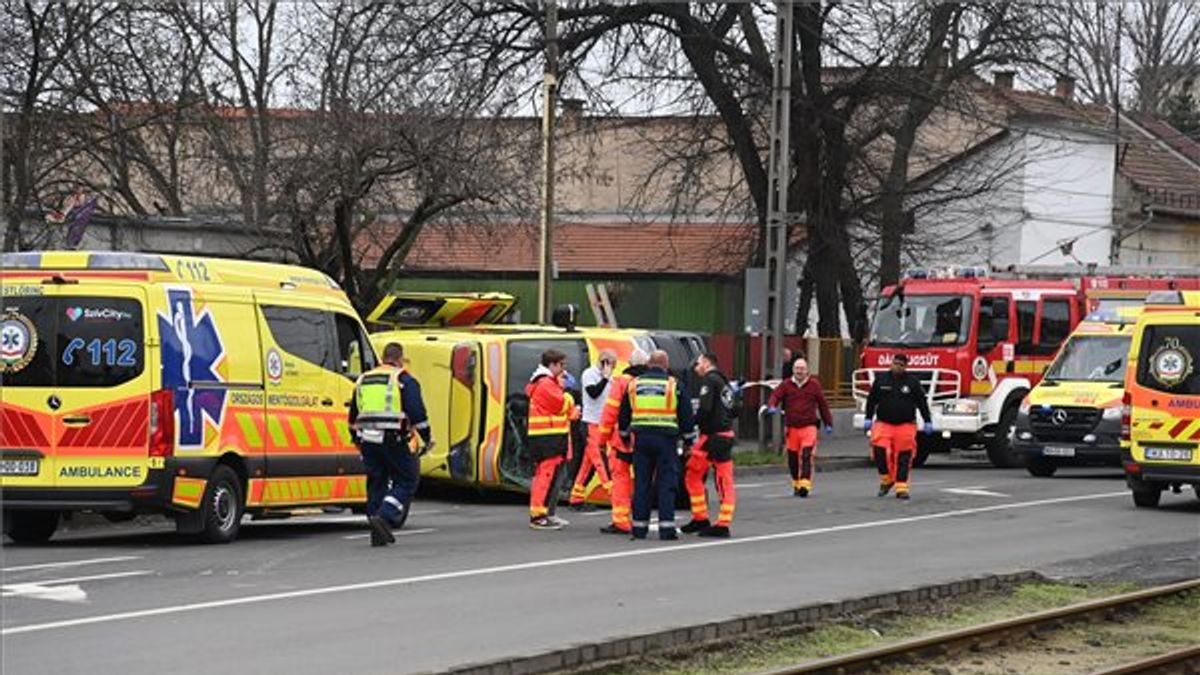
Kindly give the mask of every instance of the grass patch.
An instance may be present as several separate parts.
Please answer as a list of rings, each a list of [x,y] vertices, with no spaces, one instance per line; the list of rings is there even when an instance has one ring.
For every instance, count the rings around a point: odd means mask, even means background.
[[[627,673],[649,673],[657,675],[685,675],[693,673],[751,673],[852,652],[960,628],[1055,608],[1130,591],[1137,587],[1128,583],[1067,584],[1040,582],[1021,585],[1009,590],[908,607],[903,610],[848,617],[837,622],[813,627],[799,627],[733,642],[708,646],[689,652],[640,657],[637,662],[590,672],[612,675]],[[1166,640],[1194,638],[1194,619],[1200,600],[1200,593],[1152,606],[1154,611],[1175,612],[1182,628],[1177,633],[1164,633]],[[1073,630],[1089,632],[1091,624],[1059,631],[1067,638]],[[1158,631],[1159,618],[1156,614],[1145,632]],[[1116,640],[1122,627],[1110,627]],[[928,672],[928,664],[923,668],[911,672]],[[1135,639],[1144,642],[1145,636],[1139,635]]]

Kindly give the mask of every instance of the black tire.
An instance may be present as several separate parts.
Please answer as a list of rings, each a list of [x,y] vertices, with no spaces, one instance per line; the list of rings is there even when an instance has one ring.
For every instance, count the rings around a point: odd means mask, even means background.
[[[1053,462],[1040,458],[1028,458],[1026,466],[1028,471],[1033,477],[1047,478],[1052,477],[1059,466]]]
[[[1129,477],[1128,483],[1135,505],[1141,508],[1153,508],[1158,507],[1164,486],[1154,483],[1147,482],[1137,478]]]
[[[57,529],[60,518],[60,511],[16,511],[5,514],[6,525],[5,532],[14,542],[21,544],[41,544],[49,541]]]
[[[1200,500],[1200,484],[1198,484],[1193,486],[1193,492],[1195,497],[1199,500]]]
[[[1023,466],[1022,458],[1014,452],[1011,442],[1011,437],[1017,415],[1017,405],[1010,403],[1003,411],[997,426],[995,437],[988,442],[986,449],[987,455],[993,466],[1000,468],[1018,468]]]
[[[949,452],[949,440],[937,435],[918,434],[917,441],[917,450],[913,462],[913,466],[919,468],[925,465],[930,454],[935,453],[945,453]]]
[[[199,535],[200,542],[214,544],[228,543],[236,539],[244,511],[244,498],[240,477],[229,467],[223,464],[216,467],[207,483],[201,507],[201,515],[203,527]]]

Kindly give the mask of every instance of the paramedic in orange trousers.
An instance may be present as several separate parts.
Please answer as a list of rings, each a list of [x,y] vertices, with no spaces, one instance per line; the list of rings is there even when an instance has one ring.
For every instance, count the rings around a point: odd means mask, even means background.
[[[819,425],[823,424],[826,435],[832,434],[832,415],[818,380],[810,375],[807,362],[802,358],[797,358],[793,363],[791,376],[783,381],[772,393],[765,408],[767,413],[784,415],[786,449],[794,496],[806,498],[813,490],[813,477]]]
[[[715,354],[708,353],[697,357],[694,370],[700,379],[695,420],[699,436],[688,457],[685,469],[685,484],[690,500],[692,520],[680,529],[685,533],[697,533],[702,537],[729,537],[731,524],[736,504],[736,493],[732,453],[734,442],[733,421],[735,417],[735,392],[728,381],[718,368],[718,360]],[[714,482],[720,503],[720,510],[715,524],[710,524],[705,483],[705,476],[710,466],[714,469]]]
[[[632,469],[632,449],[623,442],[617,428],[621,403],[630,382],[645,371],[648,355],[643,349],[635,348],[630,357],[630,366],[613,378],[601,418],[601,435],[607,438],[609,454],[609,468],[613,486],[611,494],[611,523],[599,529],[606,534],[630,534],[633,484]]]
[[[602,488],[611,495],[613,486],[605,460],[604,454],[607,444],[607,438],[600,423],[611,385],[617,360],[616,354],[610,350],[602,350],[597,364],[585,370],[581,375],[582,395],[582,421],[586,425],[587,439],[572,489],[569,502],[574,510],[591,509],[585,502],[587,485],[593,472],[599,478]]]
[[[924,433],[933,434],[933,426],[925,392],[918,378],[906,370],[907,358],[905,354],[895,354],[890,370],[877,376],[874,381],[866,403],[864,429],[869,431],[872,456],[880,477],[878,496],[883,497],[894,487],[898,499],[909,500],[909,482],[912,462],[916,452],[916,412],[920,412],[924,421]]]
[[[530,453],[535,466],[530,495],[530,527],[539,530],[558,530],[566,523],[552,516],[548,500],[557,498],[551,489],[559,469],[568,456],[572,416],[576,413],[573,397],[564,390],[568,377],[565,371],[566,355],[552,348],[542,353],[539,367],[535,371],[526,387],[526,392],[529,397],[528,436]]]

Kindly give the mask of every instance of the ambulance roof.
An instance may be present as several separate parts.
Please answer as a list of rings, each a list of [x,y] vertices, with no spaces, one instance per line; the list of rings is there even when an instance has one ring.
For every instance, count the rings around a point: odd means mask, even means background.
[[[336,282],[324,273],[301,266],[244,260],[166,255],[130,252],[41,251],[0,254],[0,269],[9,277],[32,271],[66,272],[69,276],[84,275],[100,277],[120,276],[122,280],[141,280],[163,283],[203,283],[295,289],[308,287],[326,291],[339,288]],[[140,279],[129,278],[131,273]]]

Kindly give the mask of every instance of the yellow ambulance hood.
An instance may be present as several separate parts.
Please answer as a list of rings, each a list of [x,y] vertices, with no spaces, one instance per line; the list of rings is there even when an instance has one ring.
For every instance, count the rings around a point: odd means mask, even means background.
[[[1044,381],[1035,386],[1029,395],[1029,403],[1033,406],[1047,405],[1052,406],[1072,406],[1102,409],[1120,404],[1123,393],[1123,387],[1120,383],[1100,382],[1076,381],[1058,381],[1051,383]]]
[[[430,292],[397,292],[386,295],[367,317],[367,322],[388,325],[394,328],[465,327],[497,323],[509,313],[515,303],[515,297],[502,293],[467,293],[453,294]]]

